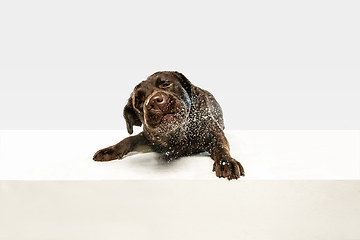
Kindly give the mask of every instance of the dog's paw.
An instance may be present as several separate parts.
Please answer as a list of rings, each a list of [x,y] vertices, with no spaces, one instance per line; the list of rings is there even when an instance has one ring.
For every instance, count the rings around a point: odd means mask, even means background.
[[[230,180],[240,178],[240,176],[245,176],[245,172],[243,166],[236,160],[232,158],[228,157],[229,158],[222,159],[219,161],[215,161],[214,165],[213,166],[213,170],[216,174],[217,177],[222,178],[226,178]]]
[[[102,149],[98,151],[94,154],[93,159],[95,161],[109,161],[117,159],[121,159],[123,155],[121,154],[120,154],[111,147],[103,149]]]

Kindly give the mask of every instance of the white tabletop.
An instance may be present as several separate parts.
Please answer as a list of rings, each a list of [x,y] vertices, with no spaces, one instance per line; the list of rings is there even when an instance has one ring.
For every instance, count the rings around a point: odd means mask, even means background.
[[[91,157],[98,150],[116,143],[129,135],[126,131],[118,130],[65,130],[2,130],[0,134],[0,180],[119,180],[142,179],[217,179],[212,170],[213,161],[209,156],[201,155],[180,158],[169,163],[159,160],[157,153],[138,153],[130,154],[123,159],[109,162],[94,162]],[[360,132],[356,130],[327,131],[323,130],[316,131],[284,130],[243,130],[233,131],[229,130],[225,132],[230,143],[232,156],[243,164],[246,174],[245,180],[270,180],[285,179],[289,180],[354,179],[360,179]]]

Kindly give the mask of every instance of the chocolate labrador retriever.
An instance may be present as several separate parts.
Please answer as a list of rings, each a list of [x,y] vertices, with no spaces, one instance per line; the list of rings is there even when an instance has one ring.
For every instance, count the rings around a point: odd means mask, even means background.
[[[162,72],[156,72],[135,87],[123,112],[129,134],[133,134],[133,126],[139,126],[143,125],[143,130],[140,134],[126,138],[118,143],[114,145],[96,152],[93,158],[96,161],[108,161],[122,158],[127,154],[142,146],[149,146],[156,152],[161,153],[163,157],[169,160],[188,155],[204,152],[208,152],[214,161],[213,170],[219,178],[236,179],[245,175],[244,169],[241,164],[230,156],[229,144],[224,134],[224,124],[222,111],[220,106],[212,94],[207,91],[195,86],[182,74],[178,72],[173,72],[166,71]]]

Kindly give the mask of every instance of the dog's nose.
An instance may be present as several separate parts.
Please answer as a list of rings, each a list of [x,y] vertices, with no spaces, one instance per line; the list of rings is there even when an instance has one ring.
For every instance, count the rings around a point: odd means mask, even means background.
[[[162,93],[155,93],[148,102],[147,106],[147,110],[164,110],[164,108],[167,104],[168,100],[166,96]]]

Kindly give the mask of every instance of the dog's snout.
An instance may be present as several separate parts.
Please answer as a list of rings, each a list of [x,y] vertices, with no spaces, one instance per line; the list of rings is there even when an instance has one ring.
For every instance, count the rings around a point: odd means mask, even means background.
[[[164,104],[164,96],[159,94],[160,95],[157,95],[153,97],[153,101],[157,104]]]
[[[147,110],[164,110],[164,108],[167,104],[168,102],[168,98],[165,94],[161,93],[157,93],[153,95],[148,102],[147,106]]]

